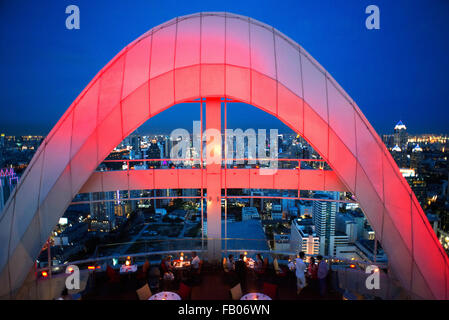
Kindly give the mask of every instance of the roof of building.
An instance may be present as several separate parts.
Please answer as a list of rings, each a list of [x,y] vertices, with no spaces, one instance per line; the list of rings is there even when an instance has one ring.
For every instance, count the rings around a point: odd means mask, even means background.
[[[396,124],[397,125],[393,128],[396,130],[406,129],[406,127],[401,120]]]
[[[395,145],[392,149],[392,151],[401,152],[402,151],[400,147],[397,145]]]
[[[418,143],[412,150],[412,152],[422,152],[423,150],[419,145]]]

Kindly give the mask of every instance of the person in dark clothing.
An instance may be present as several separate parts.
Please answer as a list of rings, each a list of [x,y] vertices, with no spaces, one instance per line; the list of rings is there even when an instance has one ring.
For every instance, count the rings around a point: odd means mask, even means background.
[[[246,271],[247,273],[246,267],[247,269],[246,264],[244,260],[244,256],[245,255],[241,254],[239,260],[238,259],[235,263],[235,271],[240,282],[243,290],[243,288],[246,288]]]
[[[319,290],[320,296],[323,297],[326,295],[327,285],[326,281],[329,271],[329,267],[328,265],[321,255],[317,256],[318,263],[317,274]]]

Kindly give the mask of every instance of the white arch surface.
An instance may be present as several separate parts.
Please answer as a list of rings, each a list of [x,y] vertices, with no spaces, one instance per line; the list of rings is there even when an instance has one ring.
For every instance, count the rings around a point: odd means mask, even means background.
[[[448,259],[426,218],[415,196],[377,134],[355,103],[326,71],[299,45],[272,27],[247,17],[226,13],[199,13],[173,19],[151,30],[127,46],[104,67],[75,100],[48,135],[36,153],[0,216],[0,296],[8,297],[19,289],[46,240],[71,201],[95,169],[116,145],[149,118],[177,103],[202,97],[228,97],[256,106],[278,118],[298,133],[304,136],[329,164],[346,187],[354,193],[387,253],[391,267],[403,286],[416,297],[434,299],[447,299],[449,290]]]

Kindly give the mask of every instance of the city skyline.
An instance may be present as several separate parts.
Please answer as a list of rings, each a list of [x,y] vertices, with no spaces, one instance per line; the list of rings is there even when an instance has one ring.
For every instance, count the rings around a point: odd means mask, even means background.
[[[286,3],[282,6],[290,9],[282,14],[273,15],[278,4],[264,2],[256,6],[249,2],[229,2],[221,4],[190,2],[186,4],[158,4],[157,8],[153,5],[143,2],[134,2],[132,8],[124,4],[109,6],[99,2],[87,6],[87,2],[79,1],[82,22],[80,30],[68,30],[64,27],[66,2],[22,6],[25,1],[2,3],[0,14],[0,28],[3,32],[0,38],[0,65],[3,71],[0,77],[0,84],[6,89],[0,100],[2,112],[0,128],[8,134],[46,134],[86,84],[117,51],[150,27],[177,15],[182,15],[198,11],[226,11],[244,14],[251,10],[251,17],[276,26],[300,44],[322,63],[347,91],[367,116],[379,134],[388,133],[390,128],[401,119],[413,133],[449,133],[446,119],[449,99],[446,93],[445,78],[449,71],[447,56],[449,52],[449,44],[442,40],[449,27],[445,22],[449,17],[449,3],[442,1],[434,1],[432,6],[422,7],[418,1],[377,1],[381,11],[381,30],[366,30],[365,25],[365,4],[353,2],[334,4],[328,1],[317,4],[294,2]],[[239,127],[251,127],[253,123],[268,123],[270,127],[277,125],[273,117],[259,113],[255,115],[245,110],[235,124]],[[162,130],[169,130],[170,117],[163,112],[159,117],[167,125],[157,125]],[[191,111],[179,109],[180,119],[189,115]],[[185,127],[181,119],[175,127]],[[15,33],[7,33],[12,27]],[[252,123],[247,122],[248,117],[252,119]],[[24,40],[16,41],[17,36]]]

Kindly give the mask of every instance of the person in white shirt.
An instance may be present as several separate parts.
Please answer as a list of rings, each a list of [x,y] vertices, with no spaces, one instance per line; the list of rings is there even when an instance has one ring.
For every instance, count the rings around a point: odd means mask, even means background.
[[[301,291],[306,285],[305,272],[307,268],[303,260],[305,255],[304,252],[300,251],[299,256],[296,260],[296,268],[297,288],[297,294],[299,295]]]
[[[197,255],[196,252],[193,252],[192,254],[193,258],[191,262],[192,269],[193,268],[196,272],[199,269],[200,259]]]

